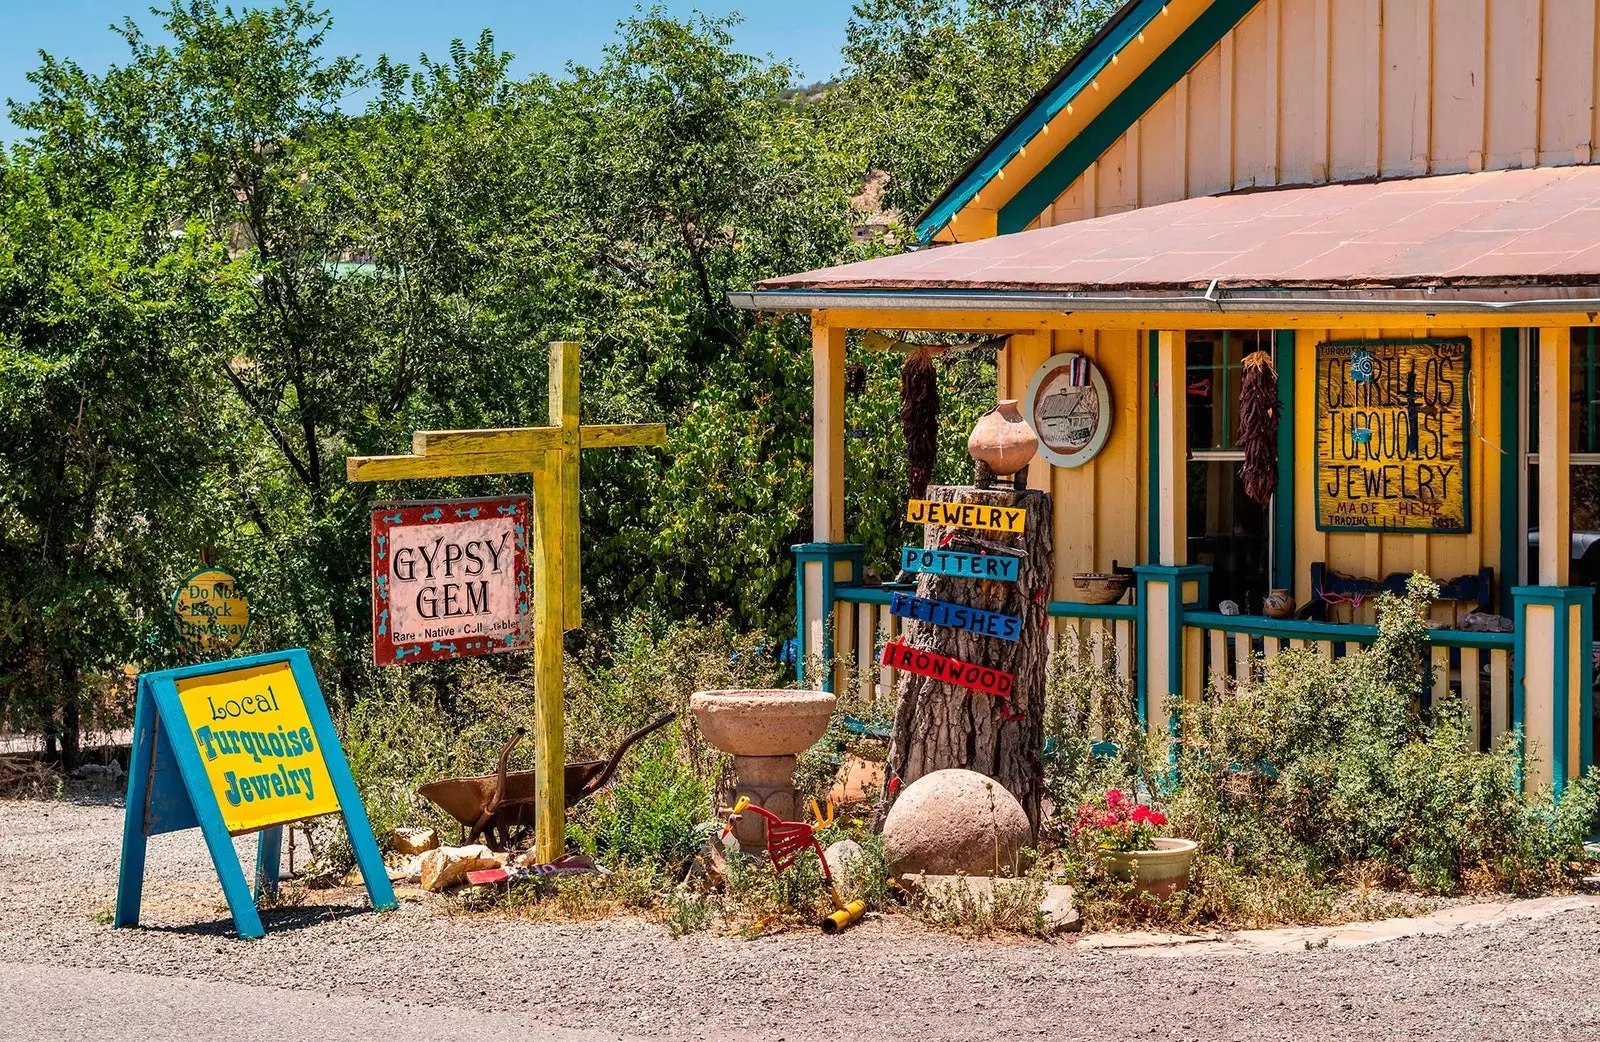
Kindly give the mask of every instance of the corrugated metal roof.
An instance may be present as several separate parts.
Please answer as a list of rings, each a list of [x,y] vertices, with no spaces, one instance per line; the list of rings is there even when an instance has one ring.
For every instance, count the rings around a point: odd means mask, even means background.
[[[1600,277],[1600,165],[1500,171],[1251,191],[1179,201],[1067,224],[770,279],[757,284],[758,291],[958,290],[1058,292],[1273,287],[1292,289],[1501,285],[1571,285]]]

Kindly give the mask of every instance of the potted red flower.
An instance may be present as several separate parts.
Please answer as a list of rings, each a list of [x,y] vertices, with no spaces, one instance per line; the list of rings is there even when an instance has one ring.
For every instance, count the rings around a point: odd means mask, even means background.
[[[1093,803],[1081,804],[1071,831],[1072,838],[1094,850],[1102,867],[1114,878],[1135,883],[1142,890],[1163,898],[1187,887],[1190,865],[1198,843],[1187,839],[1159,837],[1159,830],[1168,823],[1162,812],[1130,799],[1118,789],[1107,789],[1103,807]]]

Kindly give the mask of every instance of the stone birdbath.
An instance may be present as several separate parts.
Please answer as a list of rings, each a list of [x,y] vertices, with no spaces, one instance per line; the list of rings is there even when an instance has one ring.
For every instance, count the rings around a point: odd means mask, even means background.
[[[793,778],[797,755],[810,747],[825,734],[837,701],[835,695],[817,691],[778,689],[734,689],[695,692],[689,704],[704,737],[715,747],[733,755],[736,778],[732,800],[743,796],[786,821],[802,820]],[[765,848],[765,820],[758,814],[741,815],[733,830],[745,852],[755,852]]]

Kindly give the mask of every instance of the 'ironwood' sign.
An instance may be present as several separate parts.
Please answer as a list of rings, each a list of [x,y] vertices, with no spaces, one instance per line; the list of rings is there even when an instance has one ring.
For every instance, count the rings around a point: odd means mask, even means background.
[[[902,547],[901,570],[916,573],[930,573],[955,577],[1015,582],[1019,573],[1019,558],[1002,554],[975,554],[939,549],[926,549],[919,547]]]
[[[1469,340],[1463,339],[1332,342],[1317,345],[1317,387],[1316,478],[1319,529],[1435,532],[1470,531],[1468,440]]]
[[[1016,617],[948,602],[918,597],[897,591],[892,598],[889,611],[893,615],[1010,641],[1016,641],[1021,633],[1022,621]]]
[[[372,514],[373,616],[374,658],[378,665],[426,661],[525,649],[529,646],[527,532],[530,514],[527,496],[383,505]]]
[[[908,503],[907,521],[918,524],[929,524],[1012,533],[1021,533],[1024,529],[1026,512],[1024,508],[965,503],[954,503],[911,499]]]
[[[1014,686],[1014,677],[1011,673],[963,661],[934,652],[912,647],[899,638],[885,644],[880,661],[882,665],[983,692],[1002,699],[1009,699]]]

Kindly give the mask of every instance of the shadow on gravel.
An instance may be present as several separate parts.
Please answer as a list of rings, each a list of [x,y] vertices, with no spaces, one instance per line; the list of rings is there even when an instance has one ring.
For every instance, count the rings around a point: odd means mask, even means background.
[[[268,933],[301,929],[342,920],[360,914],[371,914],[371,909],[364,906],[340,905],[303,905],[290,908],[260,910],[263,925]],[[224,916],[211,921],[176,925],[140,925],[129,929],[141,932],[210,937],[236,937],[232,916]]]

